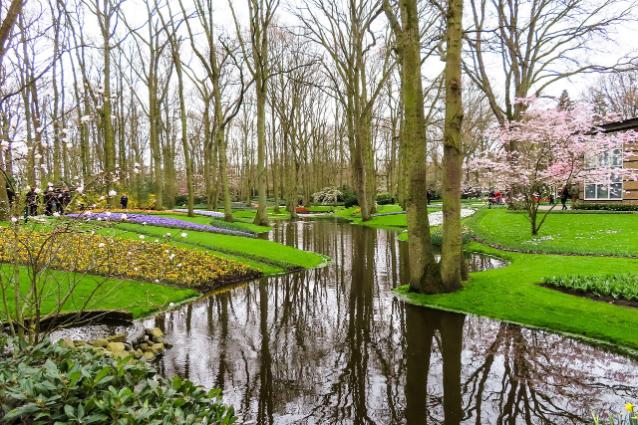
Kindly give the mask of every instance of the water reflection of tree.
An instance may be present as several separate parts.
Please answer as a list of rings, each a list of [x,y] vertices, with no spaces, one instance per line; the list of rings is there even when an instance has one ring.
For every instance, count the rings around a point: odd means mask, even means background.
[[[178,343],[163,362],[167,372],[185,374],[208,386],[221,386],[241,415],[241,421],[253,419],[262,424],[272,423],[279,414],[292,412],[312,423],[458,423],[462,420],[478,424],[533,422],[561,423],[570,418],[562,415],[567,404],[600,405],[600,397],[594,392],[610,390],[590,377],[591,364],[604,365],[608,359],[598,358],[599,351],[563,338],[471,317],[463,321],[462,316],[405,306],[390,295],[389,290],[402,282],[403,257],[393,234],[370,229],[329,224],[311,233],[302,222],[283,226],[277,234],[291,244],[301,243],[306,249],[330,254],[335,264],[331,267],[268,279],[227,292],[167,315],[166,325]],[[627,363],[619,359],[617,368],[627,370]]]
[[[450,424],[460,424],[463,417],[461,385],[461,356],[463,344],[463,328],[465,315],[436,311],[406,304],[407,366],[405,391],[406,401],[405,418],[408,424],[424,424],[431,422]],[[432,409],[433,405],[440,404],[440,398],[428,397],[428,377],[430,373],[431,359],[435,339],[443,358],[443,371],[442,382],[438,383],[443,386],[443,421],[438,421],[433,414],[437,409]],[[438,332],[438,338],[434,338]]]
[[[616,395],[623,399],[636,399],[638,391],[623,384],[604,383],[590,368],[594,365],[612,368],[611,364],[619,359],[616,355],[559,336],[504,323],[491,322],[476,318],[470,322],[470,329],[466,329],[466,339],[472,341],[467,350],[473,354],[468,363],[476,365],[463,383],[464,410],[477,418],[475,423],[509,424],[514,423],[551,423],[562,424],[591,423],[590,409],[594,406],[601,411],[615,410],[619,407],[601,403],[601,394]],[[628,382],[637,379],[633,372],[631,376],[627,376]],[[606,381],[612,382],[616,380],[612,375]],[[484,408],[486,400],[492,405]],[[487,335],[495,335],[489,340]]]

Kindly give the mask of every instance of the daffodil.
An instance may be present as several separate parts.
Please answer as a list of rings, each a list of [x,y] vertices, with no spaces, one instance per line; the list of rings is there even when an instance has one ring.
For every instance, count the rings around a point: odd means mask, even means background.
[[[628,402],[629,403],[625,403],[625,410],[629,413],[633,413],[634,409],[634,405],[632,403]]]

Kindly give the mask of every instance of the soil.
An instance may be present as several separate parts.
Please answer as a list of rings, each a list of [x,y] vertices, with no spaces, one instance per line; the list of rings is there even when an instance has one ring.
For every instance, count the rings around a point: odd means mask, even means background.
[[[606,302],[612,304],[633,307],[638,307],[638,301],[633,301],[621,299],[616,299],[610,296],[600,296],[595,294],[591,292],[585,292],[567,288],[561,288],[546,284],[540,284],[541,286],[558,291],[572,295],[588,298],[595,301]]]

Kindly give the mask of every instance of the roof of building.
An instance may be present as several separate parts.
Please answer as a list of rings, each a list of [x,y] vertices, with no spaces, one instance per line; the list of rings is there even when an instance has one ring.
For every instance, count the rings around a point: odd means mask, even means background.
[[[633,118],[615,122],[606,123],[600,126],[604,131],[609,133],[614,132],[621,131],[634,130],[638,130],[638,116],[637,118]]]

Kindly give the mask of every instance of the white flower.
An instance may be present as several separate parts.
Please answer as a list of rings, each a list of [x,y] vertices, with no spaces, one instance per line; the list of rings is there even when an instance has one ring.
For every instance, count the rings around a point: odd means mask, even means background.
[[[102,221],[102,219],[103,218],[99,217],[98,216],[97,221]]]
[[[41,189],[39,188],[35,188],[34,192],[37,194],[40,194],[41,193]]]
[[[100,248],[104,248],[105,246],[105,244],[103,243],[99,243],[98,247]]]
[[[89,216],[93,214],[91,211],[86,211],[86,215]]]
[[[83,124],[84,123],[91,121],[91,116],[89,115],[85,115],[80,118],[80,120]]]
[[[155,239],[154,241],[155,243],[159,243],[160,242],[159,239]]]
[[[127,220],[128,218],[127,214],[122,214],[121,216],[121,220]]]
[[[183,232],[179,235],[183,238],[186,238],[188,236],[186,232]]]
[[[143,240],[144,238],[145,240],[145,235],[139,235],[139,239]]]
[[[170,254],[169,259],[172,260],[175,258],[175,254]]]
[[[181,268],[182,267],[182,263],[180,263],[176,265],[178,266],[176,267]]]
[[[113,197],[117,195],[117,192],[114,190],[110,190],[108,194],[109,196]]]
[[[84,186],[79,186],[76,190],[77,193],[82,194],[84,191]]]
[[[47,185],[49,187],[53,187],[54,186],[52,182],[48,182]]]
[[[108,211],[104,214],[108,217],[109,217],[113,214],[109,211]]]
[[[134,267],[134,270],[137,271],[139,270],[139,267]]]
[[[167,238],[173,237],[172,236],[172,234],[171,233],[167,233],[163,236]]]
[[[53,215],[55,217],[60,217],[60,213],[58,212],[54,212]]]
[[[140,223],[144,226],[148,223],[146,222],[145,222]]]
[[[18,222],[18,218],[16,217],[11,217],[11,219],[12,223],[16,223]]]
[[[159,283],[161,281],[159,279],[155,279],[154,281],[155,283]]]
[[[5,151],[9,149],[9,143],[6,141],[4,141],[0,143],[0,148]]]
[[[99,200],[101,201],[105,200],[105,196],[100,196]]]

